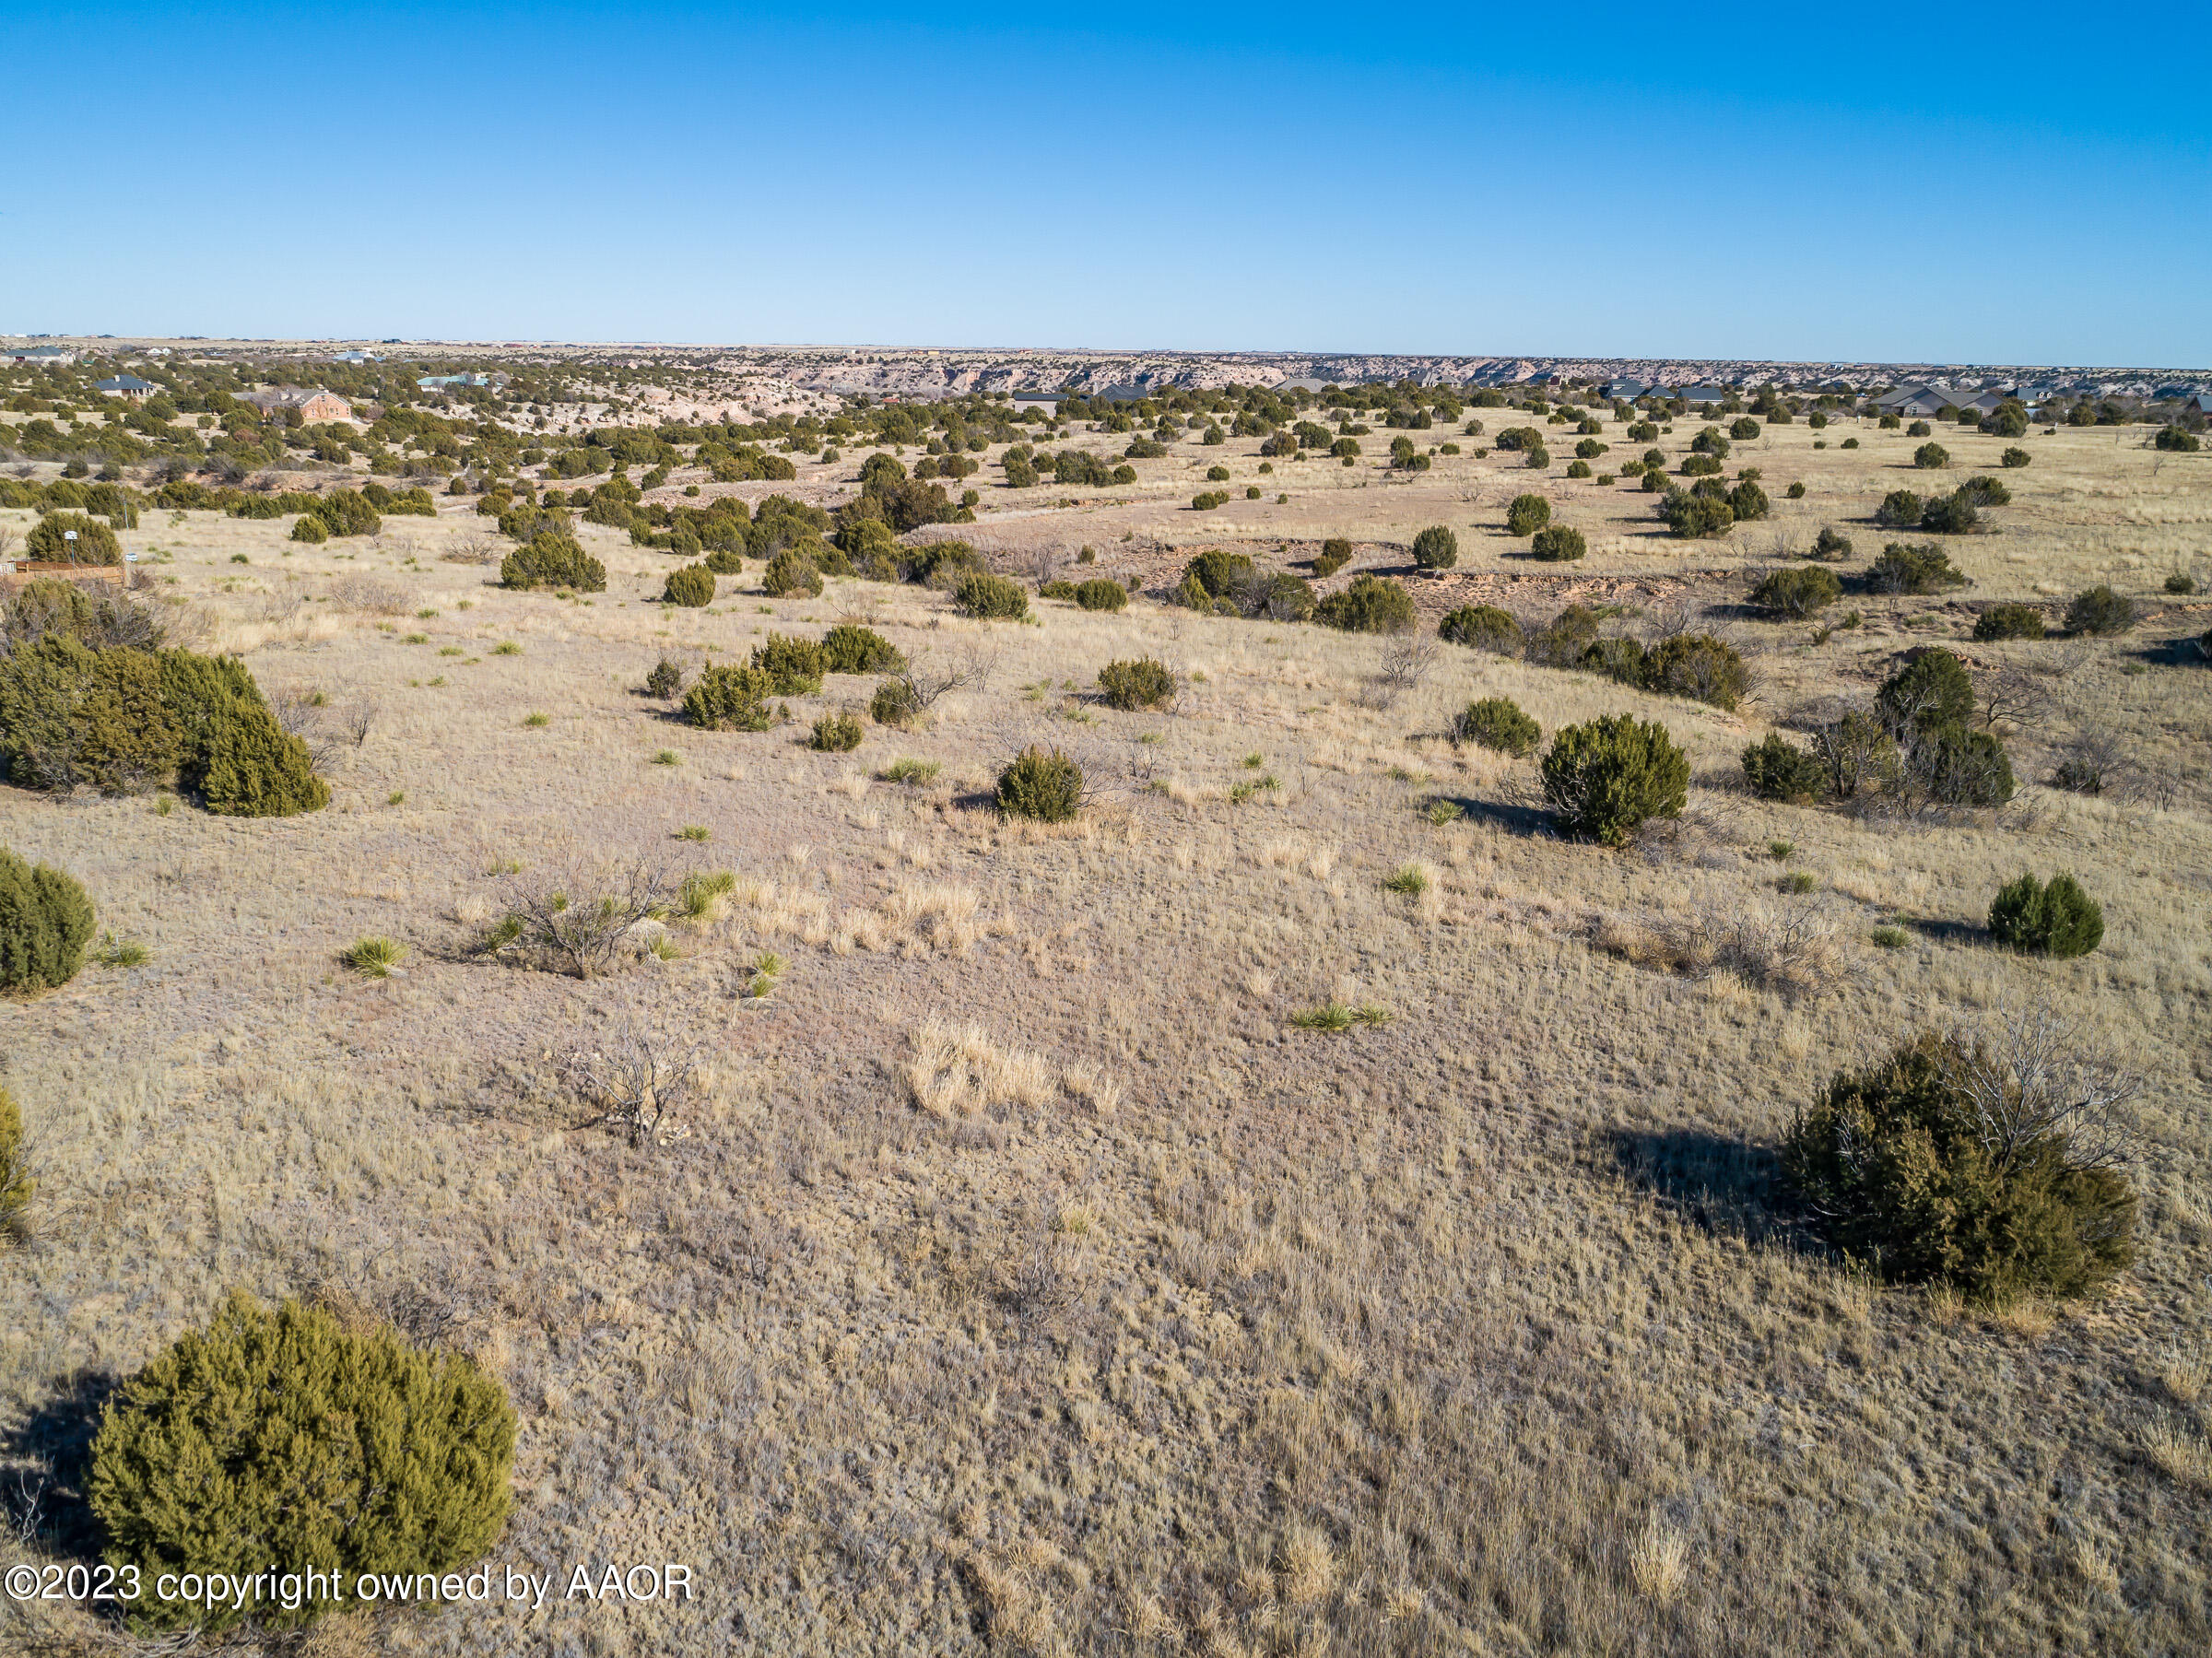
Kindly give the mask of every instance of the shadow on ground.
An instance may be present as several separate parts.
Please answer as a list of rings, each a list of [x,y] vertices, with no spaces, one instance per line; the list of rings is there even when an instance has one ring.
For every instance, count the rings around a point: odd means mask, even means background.
[[[1774,1148],[1701,1130],[1673,1129],[1652,1132],[1613,1130],[1605,1136],[1606,1146],[1622,1176],[1710,1232],[1733,1234],[1751,1242],[1783,1242],[1797,1248],[1812,1247],[1794,1221],[1784,1201],[1779,1155]]]
[[[105,1405],[120,1384],[119,1377],[84,1370],[0,1441],[0,1507],[10,1528],[42,1538],[53,1552],[73,1558],[90,1558],[99,1546],[99,1526],[88,1503],[87,1491],[91,1447]]]

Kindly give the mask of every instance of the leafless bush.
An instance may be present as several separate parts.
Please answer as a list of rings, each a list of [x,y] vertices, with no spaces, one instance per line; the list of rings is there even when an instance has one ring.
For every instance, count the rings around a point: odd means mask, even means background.
[[[915,708],[926,711],[943,696],[956,690],[986,691],[998,665],[1001,649],[995,644],[970,644],[943,657],[928,651],[917,652],[905,667],[885,676],[910,688]]]
[[[2144,1079],[2088,1037],[2079,1024],[2040,1004],[2001,1012],[1994,1028],[1957,1029],[1952,1046],[1954,1079],[1976,1112],[1979,1137],[1996,1167],[2006,1168],[2048,1137],[2061,1141],[2070,1168],[2116,1167],[2130,1161],[2136,1138],[2126,1110],[2144,1091]]]
[[[666,866],[642,853],[626,859],[594,863],[579,860],[502,877],[500,921],[479,943],[479,953],[567,971],[586,980],[611,970],[619,960],[643,953],[659,935],[658,922],[671,908],[676,885]]]
[[[699,1074],[703,1050],[696,1044],[678,1050],[674,1042],[627,1018],[598,1050],[571,1052],[562,1065],[565,1081],[593,1113],[584,1125],[603,1125],[624,1135],[633,1148],[659,1143],[677,1135],[682,1117],[700,1093]]]
[[[1751,911],[1725,915],[1700,913],[1693,917],[1648,920],[1613,914],[1599,917],[1592,939],[1599,948],[1639,965],[1657,967],[1696,980],[1725,973],[1793,1000],[1837,990],[1853,976],[1849,961],[1838,941],[1835,925],[1816,900],[1770,911]]]
[[[11,527],[0,526],[0,560],[13,558],[13,549],[19,537],[17,531]]]
[[[283,731],[305,742],[310,751],[312,769],[320,773],[330,770],[339,753],[320,707],[312,700],[312,693],[293,689],[277,693],[269,699],[271,709]]]
[[[1036,583],[1041,586],[1055,578],[1066,562],[1066,555],[1059,547],[1043,546],[1034,549],[1030,559],[1030,572]]]
[[[441,555],[441,561],[471,565],[483,565],[498,562],[501,556],[500,542],[494,537],[481,532],[470,532],[459,537],[446,552]]]
[[[372,614],[394,616],[406,613],[413,607],[413,596],[408,589],[396,582],[368,575],[349,573],[336,577],[332,582],[330,596],[333,603],[344,608]]]
[[[1647,645],[1655,645],[1690,632],[1698,617],[1694,606],[1681,602],[1670,602],[1647,607],[1641,619],[1641,631]]]
[[[363,699],[347,709],[340,720],[341,729],[356,749],[363,747],[381,711],[381,705],[373,699]]]
[[[2046,723],[2057,707],[2078,659],[2053,662],[2007,661],[1997,667],[1976,676],[1976,689],[1984,725],[1994,730],[2002,722],[2020,728],[2032,728]]]
[[[1417,691],[1439,661],[1442,649],[1435,636],[1413,629],[1388,636],[1375,673],[1368,677],[1358,696],[1362,706],[1384,711],[1394,707],[1404,697]]]
[[[2062,749],[2051,779],[2052,786],[2086,795],[2100,796],[2110,794],[2127,798],[2139,771],[2124,736],[2110,729],[2090,729],[2077,733]]]

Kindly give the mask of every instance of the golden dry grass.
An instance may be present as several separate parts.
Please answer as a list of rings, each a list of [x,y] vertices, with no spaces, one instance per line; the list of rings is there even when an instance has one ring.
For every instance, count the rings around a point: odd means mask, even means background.
[[[963,622],[935,594],[836,582],[819,602],[761,601],[748,574],[701,613],[653,606],[665,559],[592,531],[611,590],[586,602],[500,592],[481,566],[443,561],[480,521],[390,521],[381,543],[290,548],[282,525],[153,515],[128,541],[272,693],[324,693],[335,803],[312,818],[243,823],[148,803],[0,794],[6,843],[70,869],[149,958],[10,1008],[5,1075],[36,1135],[39,1238],[0,1259],[0,1397],[13,1457],[65,1457],[88,1381],[127,1373],[240,1283],[272,1294],[341,1286],[350,1305],[464,1342],[508,1382],[523,1416],[515,1515],[495,1559],[695,1561],[695,1605],[441,1612],[327,1627],[330,1652],[2183,1652],[2212,1646],[2205,1535],[2207,900],[2212,673],[2154,647],[2205,624],[2172,613],[2121,641],[1964,649],[2071,661],[2060,706],[2013,735],[2021,801],[1977,820],[1911,830],[1750,800],[1727,786],[1741,747],[1797,697],[1868,685],[1906,643],[1963,638],[1971,617],[1943,601],[1879,601],[1854,634],[1722,616],[1759,669],[1759,699],[1735,715],[1463,651],[1388,711],[1360,702],[1378,641],[1135,605],[1116,617],[1041,603],[1033,627]],[[1805,1244],[1771,1190],[1771,1147],[1813,1086],[1920,1023],[2054,998],[2143,1069],[2144,1259],[2105,1301],[1990,1320],[1943,1299],[1879,1288]],[[799,746],[812,714],[865,686],[837,683],[764,735],[694,732],[634,689],[659,653],[718,660],[857,604],[903,652],[995,648],[993,679],[844,758]],[[1977,600],[2156,576],[2206,554],[2207,476],[2066,431],[2036,443],[2001,535],[1958,544]],[[1694,761],[1686,829],[1620,856],[1551,840],[1529,805],[1531,766],[1445,740],[1451,712],[1478,695],[1512,695],[1546,726],[1627,708],[1664,721]],[[645,958],[590,982],[470,958],[507,870],[628,851],[735,877]],[[1479,548],[1423,606],[1518,567],[1479,528],[1521,482],[1492,458],[1397,485],[1300,464],[1290,502],[1207,515],[1207,537],[1354,535],[1366,563],[1440,518]],[[638,1151],[579,1120],[558,1063],[627,1017],[709,1049],[705,1086],[678,1138]],[[1998,883],[2064,865],[2105,903],[2107,944],[2085,960],[2041,964],[1990,949],[1979,923]],[[1784,912],[1771,841],[1789,841],[1834,961],[1808,983],[1763,985],[1700,946],[1722,919]],[[1802,531],[1894,488],[1897,433],[1816,453],[1802,425],[1743,459],[1814,485]],[[982,805],[997,766],[1031,740],[1077,755],[1100,800],[1065,831],[1006,825]],[[1760,530],[1697,548],[1607,532],[1609,493],[1553,482],[1594,535],[1585,582],[1759,565]],[[985,521],[979,540],[1095,543],[1106,569],[1174,562],[1134,538],[1177,520],[1159,502]],[[2126,802],[2042,788],[2051,747],[2078,720],[2124,729],[2161,786]],[[1081,697],[1100,664],[1145,653],[1186,679],[1173,713],[1118,714]],[[1289,1016],[1324,1002],[1390,1008],[1388,1024],[1306,1032]],[[337,955],[367,935],[407,947],[390,977],[363,981]],[[919,785],[875,781],[900,756],[942,765]],[[1279,786],[1237,798],[1253,752]],[[1735,576],[1689,590],[1727,606]]]

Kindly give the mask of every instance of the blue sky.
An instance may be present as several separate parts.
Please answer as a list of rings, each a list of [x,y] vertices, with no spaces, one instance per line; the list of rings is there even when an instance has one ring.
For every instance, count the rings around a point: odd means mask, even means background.
[[[1319,6],[1100,8],[1098,22],[1065,6],[759,8],[49,6],[0,2],[14,77],[0,103],[0,331],[1067,346],[2212,366],[2212,47],[2183,12],[2117,15],[2084,6]]]

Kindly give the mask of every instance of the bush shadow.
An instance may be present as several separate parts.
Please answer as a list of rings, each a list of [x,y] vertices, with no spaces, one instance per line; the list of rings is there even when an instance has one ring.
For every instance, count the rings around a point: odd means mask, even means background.
[[[1606,1146],[1622,1176],[1712,1234],[1731,1234],[1749,1242],[1783,1242],[1801,1250],[1816,1250],[1783,1205],[1780,1157],[1775,1148],[1702,1130],[1679,1128],[1656,1131],[1611,1130],[1605,1136]]]
[[[1430,797],[1428,805],[1455,806],[1463,818],[1470,822],[1483,822],[1524,838],[1555,838],[1551,812],[1541,806],[1512,801],[1486,800],[1477,797],[1440,794]]]
[[[89,1505],[88,1488],[91,1449],[106,1404],[123,1383],[120,1376],[85,1370],[29,1414],[0,1444],[9,1467],[0,1474],[0,1505],[11,1525],[33,1532],[45,1540],[53,1552],[72,1558],[91,1558],[99,1549],[100,1525]]]

